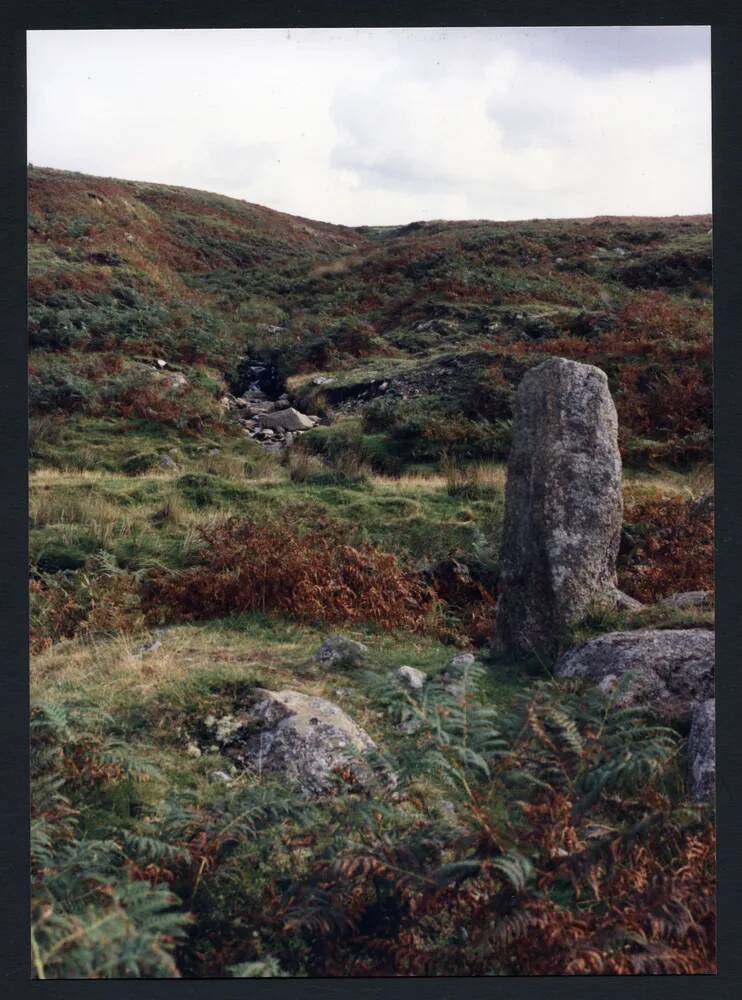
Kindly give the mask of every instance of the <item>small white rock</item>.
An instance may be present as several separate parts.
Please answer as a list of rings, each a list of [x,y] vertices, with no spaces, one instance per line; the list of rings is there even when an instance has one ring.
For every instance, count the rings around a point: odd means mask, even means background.
[[[461,667],[473,664],[475,661],[475,656],[470,653],[460,653],[453,657],[449,664],[449,667]]]
[[[401,665],[394,674],[399,682],[411,690],[421,690],[426,682],[426,675],[420,670],[408,665]]]

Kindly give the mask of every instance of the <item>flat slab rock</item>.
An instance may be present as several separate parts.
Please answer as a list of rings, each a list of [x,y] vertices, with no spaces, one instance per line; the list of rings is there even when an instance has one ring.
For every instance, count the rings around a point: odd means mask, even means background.
[[[688,744],[689,782],[692,796],[695,801],[713,801],[715,796],[715,699],[709,699],[694,705]]]
[[[714,697],[714,679],[715,637],[713,631],[701,629],[681,629],[675,630],[641,629],[634,631],[609,633],[587,642],[562,656],[556,664],[555,673],[557,677],[581,677],[593,682],[606,692],[615,689],[615,704],[619,707],[640,707],[658,719],[681,727],[689,725],[693,703]]]
[[[311,429],[315,422],[308,416],[291,407],[285,409],[261,415],[261,422],[264,427],[292,431],[299,431]]]
[[[215,741],[223,752],[239,767],[282,774],[309,794],[322,794],[332,786],[334,769],[348,769],[357,781],[364,782],[365,770],[360,755],[376,746],[368,734],[337,706],[327,700],[291,690],[271,691],[256,689],[256,700],[244,712],[211,722]]]
[[[699,590],[697,591],[690,591],[673,594],[659,601],[659,605],[666,607],[680,608],[695,607],[708,607],[714,604],[714,596],[712,591],[706,590]]]

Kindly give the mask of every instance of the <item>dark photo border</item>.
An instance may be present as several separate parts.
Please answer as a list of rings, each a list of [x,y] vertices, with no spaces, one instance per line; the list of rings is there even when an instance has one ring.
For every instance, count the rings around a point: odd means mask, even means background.
[[[0,976],[14,996],[150,998],[299,998],[310,997],[479,999],[494,996],[541,998],[730,998],[742,996],[742,669],[742,383],[742,43],[742,6],[739,1],[709,2],[530,0],[491,2],[316,2],[312,3],[160,0],[8,0],[0,6],[0,90],[3,112],[0,116],[0,312],[4,335],[0,363],[0,422],[4,468],[0,483],[0,611],[3,628],[3,695],[0,712],[0,783],[5,807],[0,829],[0,863],[3,873],[0,912]],[[714,976],[587,977],[202,980],[31,981],[29,952],[27,548],[26,305],[26,152],[25,31],[36,29],[211,27],[275,27],[499,25],[635,25],[712,24],[716,524],[717,582],[717,662],[718,974]]]

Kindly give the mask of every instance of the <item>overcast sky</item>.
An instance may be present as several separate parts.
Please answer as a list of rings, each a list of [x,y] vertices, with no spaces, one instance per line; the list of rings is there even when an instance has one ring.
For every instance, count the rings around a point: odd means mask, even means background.
[[[515,219],[613,214],[662,215],[711,211],[710,31],[706,27],[173,30],[29,32],[28,38],[28,159],[35,164],[107,176],[187,186],[222,193],[314,219],[347,224],[391,224],[423,219]]]

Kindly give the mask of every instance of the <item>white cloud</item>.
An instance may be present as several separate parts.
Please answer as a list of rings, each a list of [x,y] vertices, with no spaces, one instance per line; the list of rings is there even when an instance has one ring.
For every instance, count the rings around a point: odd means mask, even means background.
[[[424,218],[519,218],[605,214],[669,214],[710,211],[710,77],[707,29],[390,29],[37,32],[29,33],[29,159],[35,163],[103,175],[183,185],[217,191],[307,217],[351,224],[395,223]]]

